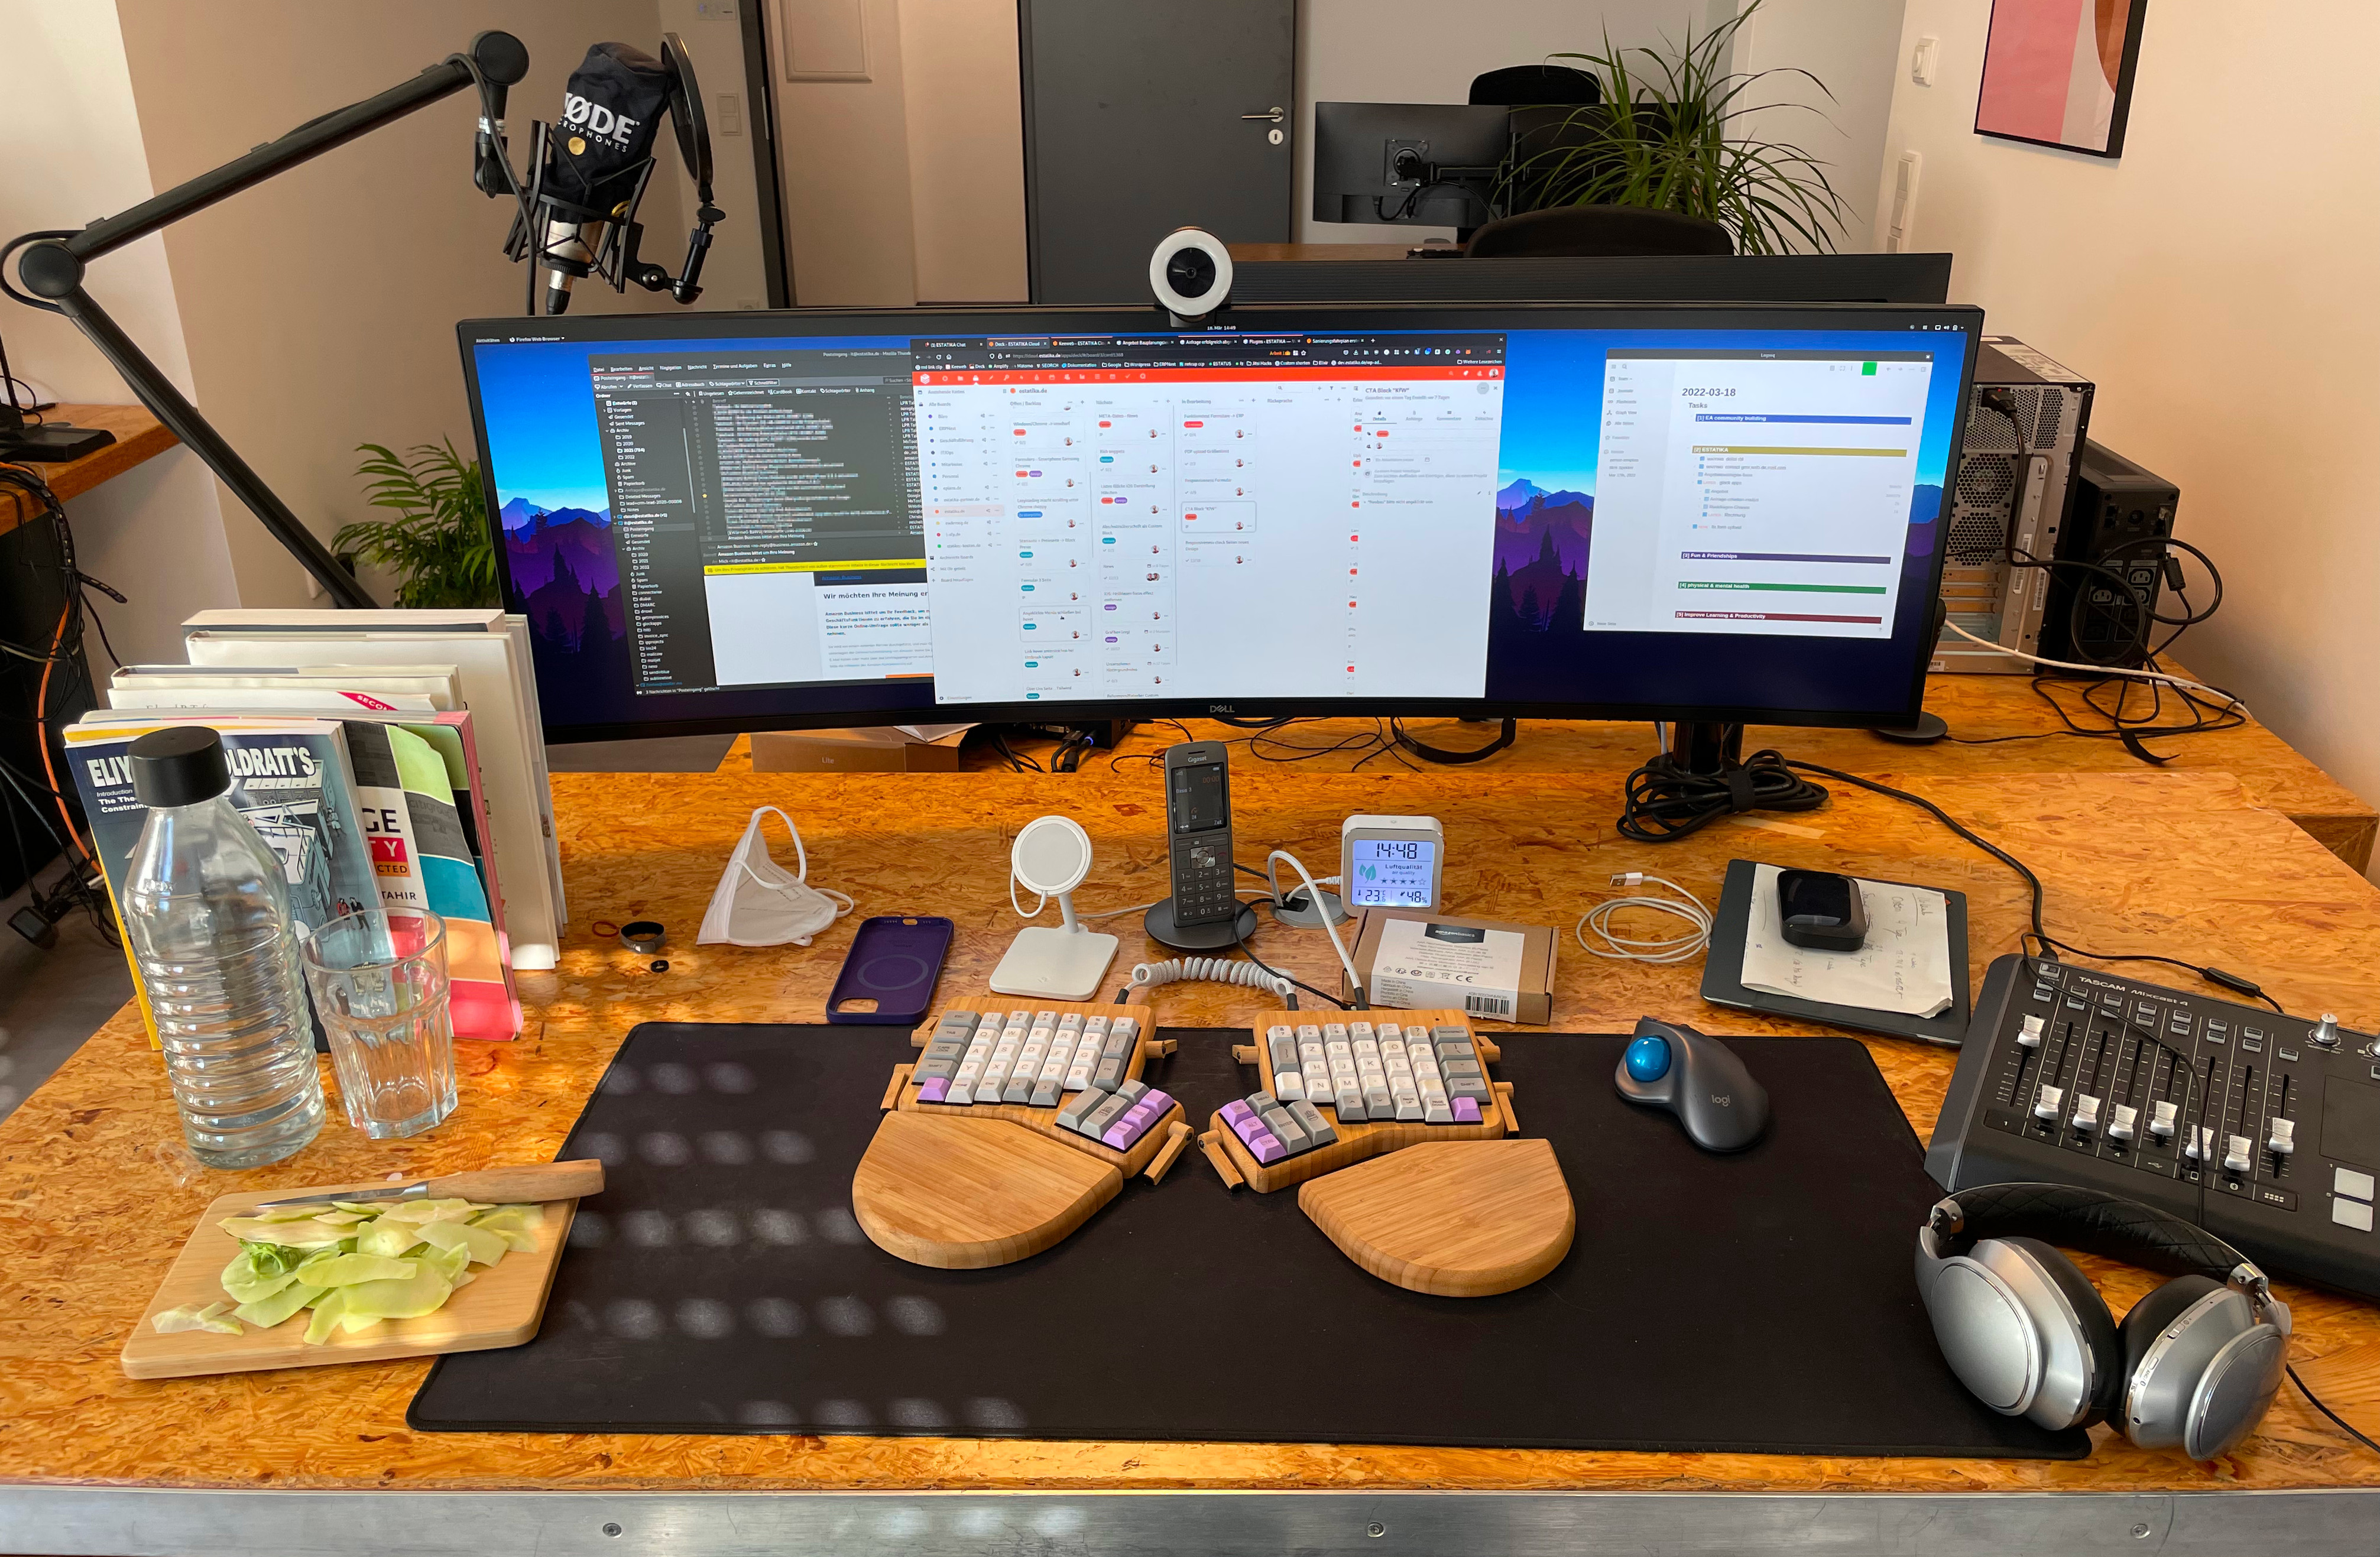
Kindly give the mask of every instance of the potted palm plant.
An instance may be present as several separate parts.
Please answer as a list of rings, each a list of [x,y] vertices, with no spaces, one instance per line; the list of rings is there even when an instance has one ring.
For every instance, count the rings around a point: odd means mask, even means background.
[[[1668,210],[1710,220],[1727,228],[1742,253],[1778,253],[1799,248],[1830,251],[1842,229],[1846,205],[1827,176],[1827,164],[1798,145],[1767,139],[1755,132],[1751,117],[1782,106],[1818,114],[1810,105],[1768,102],[1761,85],[1774,75],[1800,75],[1833,102],[1833,94],[1811,72],[1796,69],[1741,72],[1729,69],[1729,54],[1737,32],[1756,10],[1758,2],[1699,36],[1689,20],[1683,45],[1614,47],[1606,30],[1602,52],[1552,55],[1597,76],[1602,87],[1602,103],[1537,112],[1541,125],[1556,111],[1562,116],[1522,147],[1504,181],[1506,195],[1524,191],[1529,207],[1616,203]]]
[[[343,526],[334,537],[334,550],[395,571],[401,578],[395,602],[404,608],[492,606],[499,603],[497,570],[479,462],[463,458],[447,439],[437,444],[418,444],[405,456],[383,445],[364,444],[357,451],[369,456],[358,467],[373,506],[393,511],[395,517],[360,520]]]

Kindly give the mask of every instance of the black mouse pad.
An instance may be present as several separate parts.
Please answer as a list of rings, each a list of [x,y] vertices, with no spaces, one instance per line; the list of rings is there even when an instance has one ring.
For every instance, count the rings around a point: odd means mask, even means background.
[[[1553,1142],[1577,1207],[1576,1242],[1554,1273],[1520,1292],[1473,1300],[1415,1295],[1365,1274],[1303,1216],[1293,1193],[1228,1192],[1194,1147],[1160,1186],[1137,1178],[1074,1235],[1039,1256],[998,1269],[953,1272],[907,1265],[868,1243],[849,1210],[850,1179],[875,1129],[890,1066],[914,1056],[905,1033],[856,1028],[648,1024],[632,1032],[562,1151],[607,1162],[606,1192],[582,1205],[537,1339],[522,1347],[440,1357],[407,1413],[416,1429],[862,1433],[1106,1440],[1311,1441],[1828,1454],[2081,1457],[2088,1441],[1996,1416],[1965,1394],[1938,1355],[1911,1273],[1915,1231],[1934,1198],[1915,1137],[1863,1045],[1839,1039],[1730,1040],[1774,1101],[1770,1133],[1745,1153],[1718,1158],[1691,1146],[1670,1116],[1622,1103],[1610,1080],[1624,1038],[1499,1032],[1523,1130]],[[1149,1075],[1184,1101],[1195,1124],[1255,1084],[1228,1053],[1245,1032],[1165,1028],[1181,1048]]]

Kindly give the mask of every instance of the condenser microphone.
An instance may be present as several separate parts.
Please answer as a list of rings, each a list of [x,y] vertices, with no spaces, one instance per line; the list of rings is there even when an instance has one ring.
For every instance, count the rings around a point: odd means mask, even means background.
[[[544,312],[557,316],[567,310],[573,282],[592,273],[607,225],[628,218],[638,200],[661,116],[669,100],[670,74],[663,62],[626,43],[604,43],[594,45],[566,85],[563,114],[548,135],[534,220],[539,224],[536,264],[548,273]]]

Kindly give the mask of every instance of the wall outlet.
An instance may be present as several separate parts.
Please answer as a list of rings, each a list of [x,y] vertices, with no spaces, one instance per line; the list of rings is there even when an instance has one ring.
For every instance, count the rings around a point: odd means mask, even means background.
[[[1926,35],[1919,38],[1912,51],[1911,65],[1911,79],[1917,85],[1929,87],[1934,84],[1939,55],[1939,36]]]
[[[697,0],[695,11],[696,19],[715,21],[735,19],[736,14],[734,0]]]
[[[739,136],[743,134],[743,117],[740,95],[735,93],[719,93],[716,98],[715,128],[721,136]]]

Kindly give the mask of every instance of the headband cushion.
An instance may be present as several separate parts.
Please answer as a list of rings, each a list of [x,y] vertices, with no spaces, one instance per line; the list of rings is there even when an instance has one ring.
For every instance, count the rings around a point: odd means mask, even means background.
[[[2079,1323],[2081,1343],[2093,1361],[2093,1387],[2087,1413],[2080,1427],[2106,1418],[2120,1406],[2124,1381],[2128,1375],[2115,1321],[2105,1301],[2080,1270],[2061,1251],[2036,1238],[2010,1235],[1998,1241],[2027,1255],[2065,1297]]]
[[[2222,1281],[2246,1259],[2227,1243],[2187,1221],[2142,1203],[2101,1191],[2053,1184],[2014,1183],[1963,1189],[1950,1197],[1961,1215],[1961,1241],[2022,1236],[2094,1253],[2171,1275],[2198,1274]]]

